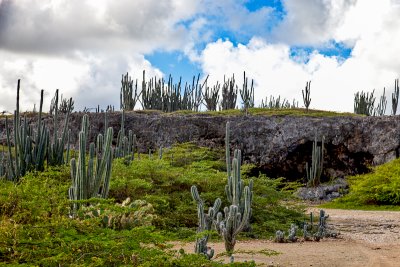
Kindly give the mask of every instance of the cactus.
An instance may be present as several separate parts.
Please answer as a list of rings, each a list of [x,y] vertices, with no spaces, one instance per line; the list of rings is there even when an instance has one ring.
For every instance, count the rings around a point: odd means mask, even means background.
[[[399,83],[399,79],[395,79],[395,83],[394,92],[392,94],[392,115],[396,115],[399,99],[399,90],[400,92]]]
[[[284,237],[285,235],[283,231],[279,230],[277,230],[275,234],[275,239],[274,241],[278,243],[284,243],[285,241],[285,237]]]
[[[217,225],[216,227],[219,234],[223,237],[225,245],[225,249],[229,256],[233,254],[235,243],[236,245],[236,236],[248,225],[250,217],[251,209],[251,193],[250,189],[247,185],[244,189],[244,211],[242,214],[239,210],[239,207],[235,205],[230,205],[230,207],[224,207],[224,218],[221,212],[217,213]]]
[[[225,190],[228,201],[232,205],[224,208],[224,216],[220,211],[217,215],[217,219],[216,228],[218,233],[223,237],[225,245],[226,252],[231,256],[233,252],[236,241],[236,237],[240,232],[249,227],[249,221],[251,214],[252,190],[254,181],[250,180],[249,186],[245,186],[241,180],[241,175],[240,171],[241,163],[241,150],[235,150],[231,166],[229,162],[230,158],[229,142],[230,128],[229,129],[230,123],[227,121],[226,134],[226,149],[228,181]]]
[[[288,234],[288,240],[292,242],[296,242],[298,238],[297,239],[296,233],[298,228],[295,224],[291,224]]]
[[[220,85],[218,82],[211,89],[207,86],[207,82],[205,85],[205,91],[203,95],[203,99],[205,103],[206,107],[208,111],[216,111],[218,106],[219,98]]]
[[[222,93],[221,108],[222,110],[235,109],[236,105],[238,89],[237,85],[235,85],[235,79],[233,74],[231,79],[225,80],[225,75],[224,78],[224,83],[222,87]]]
[[[306,86],[304,90],[302,90],[303,101],[305,108],[306,106],[306,110],[308,113],[309,106],[311,102],[310,93],[310,89],[311,81],[307,82],[306,81]]]
[[[140,97],[141,93],[142,92],[138,93],[137,91],[138,85],[136,79],[135,87],[135,91],[133,91],[133,81],[127,72],[126,75],[122,75],[121,83],[120,100],[120,106],[121,110],[134,110],[136,104]]]
[[[246,114],[248,113],[248,109],[254,107],[254,80],[251,81],[251,85],[249,90],[248,85],[248,79],[246,76],[245,71],[244,73],[243,86],[241,90],[239,90],[243,103],[243,109],[245,110]]]
[[[9,170],[8,175],[10,180],[17,181],[27,172],[32,170],[43,171],[46,154],[49,135],[48,129],[46,127],[42,122],[41,118],[43,105],[43,97],[44,91],[41,90],[40,110],[38,116],[38,123],[36,132],[33,131],[32,127],[28,125],[26,117],[23,120],[23,124],[20,117],[19,106],[20,80],[18,80],[17,87],[17,94],[16,109],[14,113],[14,131],[13,140],[15,161],[11,152],[12,147],[10,130],[8,126],[8,120],[6,116],[6,131],[8,151],[7,169]]]
[[[315,136],[315,141],[313,142],[312,155],[312,161],[311,166],[310,168],[307,161],[306,166],[307,186],[311,186],[314,187],[319,185],[321,176],[322,174],[323,167],[324,149],[324,135],[322,138],[321,146],[317,146],[317,139]]]
[[[197,233],[200,234],[206,231],[210,231],[216,219],[217,214],[221,205],[221,201],[218,197],[215,201],[213,207],[210,207],[207,214],[204,213],[204,201],[201,199],[196,186],[194,184],[191,188],[191,194],[197,205],[198,217],[198,226]],[[207,247],[207,243],[209,238],[209,233],[206,233],[200,237],[196,237],[195,252],[196,253],[205,255],[208,259],[212,258],[214,254],[214,250]]]
[[[374,116],[382,116],[384,115],[386,110],[387,100],[385,94],[385,88],[384,88],[382,96],[381,95],[380,100],[377,107],[375,108],[374,112]]]
[[[111,178],[112,154],[112,149],[111,147],[112,143],[113,131],[112,127],[108,128],[103,147],[97,151],[101,155],[95,155],[95,146],[92,142],[89,147],[89,153],[88,162],[85,161],[87,160],[86,153],[86,148],[88,137],[88,132],[89,124],[88,117],[85,113],[82,120],[82,128],[79,134],[79,156],[77,164],[75,158],[72,158],[70,163],[72,184],[69,190],[69,196],[70,200],[82,200],[94,197],[107,198],[108,194],[110,178]],[[101,142],[102,137],[98,137],[98,147]],[[74,205],[74,212],[80,206]],[[96,169],[94,166],[96,161]]]
[[[375,99],[374,94],[374,89],[371,94],[363,92],[364,91],[358,92],[355,94],[354,103],[354,113],[357,114],[362,114],[368,116],[369,116],[373,115]]]
[[[72,98],[70,98],[67,107],[65,120],[62,135],[60,139],[58,136],[58,116],[60,109],[58,104],[59,100],[59,92],[57,88],[54,98],[52,99],[51,110],[54,114],[53,115],[53,142],[48,144],[47,161],[48,165],[54,166],[63,164],[65,163],[64,158],[64,149],[66,141],[69,137],[68,136],[68,130],[67,130],[69,119],[70,114],[72,110],[73,103]]]

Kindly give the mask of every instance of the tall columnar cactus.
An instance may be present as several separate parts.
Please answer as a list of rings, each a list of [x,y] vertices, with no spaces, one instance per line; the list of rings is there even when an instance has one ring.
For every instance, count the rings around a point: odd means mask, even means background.
[[[235,83],[235,78],[233,74],[231,79],[225,80],[225,76],[224,79],[224,83],[222,87],[222,93],[221,108],[222,110],[235,109],[236,105],[238,89],[238,87]]]
[[[229,140],[230,130],[229,128],[230,124],[228,121],[226,129],[226,148],[227,166],[228,180],[225,189],[228,201],[232,205],[224,208],[224,215],[220,212],[218,213],[217,218],[216,228],[219,234],[223,237],[226,251],[230,255],[232,255],[236,241],[236,236],[242,231],[250,225],[249,221],[251,214],[252,193],[253,185],[253,181],[251,180],[248,186],[244,186],[241,176],[240,168],[241,168],[241,150],[235,150],[231,166],[229,162],[230,160]]]
[[[128,72],[126,75],[122,75],[121,83],[120,100],[120,106],[121,110],[132,110],[134,109],[136,104],[140,97],[141,93],[142,92],[138,93],[137,90],[138,86],[137,81],[136,79],[135,88],[134,92],[133,90],[133,81],[129,75]]]
[[[216,111],[218,106],[219,98],[219,93],[221,85],[217,82],[211,89],[207,86],[207,82],[205,85],[205,90],[203,94],[203,99],[205,103],[206,107],[208,111]]]
[[[125,135],[125,112],[126,111],[122,110],[121,127],[121,128],[118,133],[117,138],[117,142],[115,150],[115,158],[123,158],[129,162],[134,159],[134,155],[136,144],[136,135],[134,135],[132,130],[128,130],[128,136]]]
[[[382,96],[381,95],[380,100],[377,107],[375,108],[374,112],[374,116],[382,116],[384,115],[386,110],[387,100],[385,94],[385,88],[384,88]]]
[[[43,96],[44,92],[42,89],[41,94],[40,107],[36,132],[34,132],[32,127],[28,125],[26,117],[24,118],[23,123],[20,117],[19,106],[20,80],[18,80],[17,89],[17,94],[16,109],[14,113],[13,138],[13,143],[12,145],[10,130],[8,124],[8,120],[6,117],[6,129],[8,152],[8,161],[9,178],[14,181],[18,181],[20,177],[24,176],[27,171],[34,170],[40,171],[44,170],[44,165],[46,154],[49,135],[48,130],[41,119],[43,103]],[[15,161],[12,154],[12,147],[14,144],[14,151]]]
[[[254,106],[254,80],[251,81],[251,85],[249,89],[248,86],[248,79],[246,76],[245,71],[244,74],[243,86],[241,90],[239,90],[243,103],[243,107],[247,114],[249,108],[253,108]]]
[[[51,110],[53,111],[53,140],[51,144],[49,141],[48,147],[48,151],[47,155],[48,165],[54,166],[63,164],[68,161],[64,161],[64,149],[68,138],[68,129],[69,117],[72,110],[73,103],[72,98],[70,98],[67,106],[71,108],[67,108],[65,118],[63,130],[62,134],[60,138],[58,136],[58,116],[60,111],[59,104],[59,90],[57,89],[54,97],[52,101],[52,106]]]
[[[311,81],[307,82],[306,81],[306,86],[304,90],[302,90],[303,101],[305,108],[306,106],[306,111],[308,111],[310,103],[311,103],[310,93],[310,89]]]
[[[79,134],[79,151],[78,164],[74,158],[71,159],[71,173],[72,185],[69,190],[69,196],[70,200],[82,200],[94,197],[107,198],[108,194],[110,178],[111,178],[112,154],[112,143],[113,131],[112,127],[108,128],[104,143],[105,144],[100,145],[102,137],[97,139],[98,151],[96,156],[94,143],[91,143],[89,147],[89,156],[86,155],[86,149],[88,138],[88,132],[89,124],[88,117],[85,113],[82,120],[82,128]],[[76,204],[73,208],[79,208]],[[102,146],[101,152],[99,146]]]
[[[399,79],[395,79],[395,83],[394,92],[392,94],[392,115],[396,115],[399,99],[399,90],[400,92],[399,83]]]
[[[315,139],[313,143],[312,152],[312,159],[311,166],[310,168],[307,161],[305,169],[306,167],[307,186],[309,186],[314,187],[319,185],[320,183],[320,179],[322,174],[323,168],[324,146],[324,137],[323,135],[321,143],[321,147],[317,145],[317,137],[315,137]]]
[[[204,233],[203,236],[196,238],[195,253],[204,254],[208,259],[212,258],[214,254],[214,250],[209,248],[207,245],[209,237],[209,233],[204,231],[210,231],[216,219],[217,214],[221,205],[221,201],[218,197],[215,201],[213,207],[210,207],[207,214],[204,213],[204,201],[201,199],[196,186],[194,184],[191,188],[191,194],[197,205],[198,217],[198,225],[197,234]]]
[[[354,103],[354,113],[357,114],[362,114],[368,116],[372,116],[374,111],[375,98],[374,95],[374,90],[370,93],[366,93],[362,91],[355,94]]]

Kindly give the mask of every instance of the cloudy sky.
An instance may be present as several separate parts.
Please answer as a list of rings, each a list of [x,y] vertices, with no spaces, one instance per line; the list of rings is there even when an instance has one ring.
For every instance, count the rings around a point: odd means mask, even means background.
[[[394,80],[400,77],[400,0],[160,0],[0,0],[0,110],[14,111],[17,79],[21,79],[21,101],[23,110],[31,110],[34,103],[38,103],[41,89],[46,90],[45,106],[47,110],[51,98],[58,87],[65,96],[74,98],[76,109],[112,104],[119,108],[119,95],[121,74],[128,72],[135,78],[141,78],[143,68],[148,75],[167,76],[171,73],[176,81],[181,75],[186,82],[199,73],[204,77],[209,74],[209,84],[223,80],[224,75],[235,73],[240,86],[243,70],[255,81],[256,104],[268,95],[279,96],[291,99],[296,98],[302,106],[301,92],[307,81],[311,80],[311,108],[340,111],[353,111],[354,92],[374,90],[379,97],[385,87],[389,100],[394,87]]]

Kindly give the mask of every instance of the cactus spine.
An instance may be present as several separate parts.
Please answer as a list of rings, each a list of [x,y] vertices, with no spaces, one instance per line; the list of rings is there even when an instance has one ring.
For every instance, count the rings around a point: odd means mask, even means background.
[[[89,124],[88,117],[85,113],[82,120],[82,128],[79,134],[79,151],[78,164],[74,158],[71,159],[71,173],[72,185],[69,190],[69,196],[70,200],[82,200],[94,197],[107,198],[108,194],[109,184],[111,176],[112,156],[112,150],[111,146],[112,144],[113,130],[111,127],[107,129],[107,133],[105,139],[104,146],[100,149],[102,136],[97,138],[98,151],[98,155],[95,155],[95,146],[92,142],[89,147],[89,153],[88,162],[86,162],[86,149],[88,138],[88,132]],[[78,208],[75,204],[74,209]],[[95,160],[96,162],[96,169],[95,166]]]
[[[215,220],[219,209],[221,205],[221,201],[218,197],[215,201],[213,207],[210,207],[207,214],[204,213],[204,201],[201,199],[196,186],[194,184],[191,188],[191,194],[197,205],[198,217],[198,225],[197,234],[202,233],[205,231],[210,231]],[[203,236],[196,238],[195,253],[204,254],[208,259],[212,258],[214,254],[214,250],[207,247],[207,243],[209,238],[209,233],[205,233]]]

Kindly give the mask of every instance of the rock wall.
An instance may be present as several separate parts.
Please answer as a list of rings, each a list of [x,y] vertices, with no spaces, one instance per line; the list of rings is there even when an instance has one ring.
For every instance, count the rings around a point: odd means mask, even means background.
[[[325,117],[267,116],[222,116],[202,114],[189,115],[169,114],[161,114],[157,112],[128,112],[126,116],[125,125],[127,130],[132,129],[137,136],[139,148],[142,152],[157,149],[161,146],[168,147],[175,143],[179,143],[192,141],[200,145],[211,147],[224,147],[225,124],[228,119],[231,123],[231,148],[241,148],[245,162],[253,163],[258,166],[258,170],[264,172],[271,177],[286,177],[291,180],[300,179],[305,176],[305,163],[311,161],[312,143],[316,134],[320,141],[322,134],[325,138],[324,176],[326,180],[331,177],[342,177],[346,175],[368,172],[369,166],[385,163],[399,156],[400,140],[400,116],[366,117],[353,117],[349,116]],[[104,132],[104,114],[90,113],[91,137],[98,132]],[[73,133],[71,142],[76,143],[83,113],[75,113],[71,115],[70,127]],[[114,127],[115,136],[120,128],[121,113],[113,113],[108,115],[109,126]],[[5,142],[5,132],[4,119],[0,119],[0,142]],[[52,127],[51,117],[44,117],[46,124]]]

